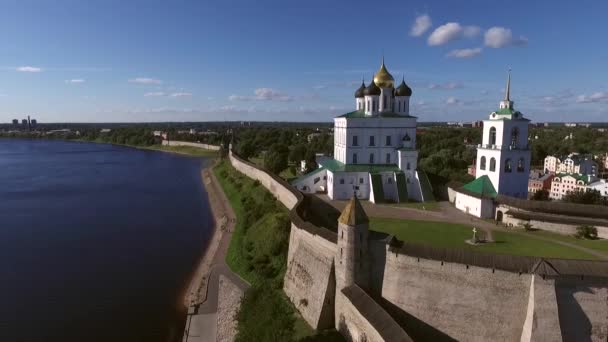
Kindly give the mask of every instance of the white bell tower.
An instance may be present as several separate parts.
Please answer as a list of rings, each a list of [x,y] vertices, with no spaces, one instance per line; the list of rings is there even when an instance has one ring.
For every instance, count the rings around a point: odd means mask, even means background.
[[[511,75],[509,71],[504,100],[500,101],[499,109],[491,113],[488,120],[484,120],[483,129],[482,144],[477,147],[476,178],[487,175],[491,181],[498,194],[527,199],[528,179],[530,168],[531,152],[528,145],[528,132],[529,120],[524,118],[521,112],[514,110],[514,103],[510,98],[510,91]]]

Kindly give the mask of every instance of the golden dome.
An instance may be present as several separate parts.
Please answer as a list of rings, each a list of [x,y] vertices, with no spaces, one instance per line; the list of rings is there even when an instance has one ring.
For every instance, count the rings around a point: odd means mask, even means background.
[[[381,88],[394,88],[394,79],[391,74],[390,74],[386,68],[384,63],[384,59],[383,58],[382,64],[378,72],[374,75],[374,79],[373,79],[377,86]]]

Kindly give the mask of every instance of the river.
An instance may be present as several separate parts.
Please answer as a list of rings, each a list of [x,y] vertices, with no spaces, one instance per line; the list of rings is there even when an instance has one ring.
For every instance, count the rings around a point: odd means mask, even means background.
[[[34,140],[0,139],[0,341],[172,341],[181,337],[185,312],[182,306],[183,292],[208,239],[213,225],[206,194],[201,181],[200,169],[210,160],[103,144]]]

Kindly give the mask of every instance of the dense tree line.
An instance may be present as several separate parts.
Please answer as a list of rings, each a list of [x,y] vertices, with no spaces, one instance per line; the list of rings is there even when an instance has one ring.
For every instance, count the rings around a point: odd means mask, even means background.
[[[532,152],[532,165],[537,166],[541,166],[544,162],[544,158],[548,155],[564,156],[572,152],[577,152],[585,154],[600,155],[604,154],[608,152],[608,132],[602,132],[597,129],[587,128],[553,127],[543,128],[534,128],[530,130],[530,145]],[[569,138],[572,133],[572,139]]]

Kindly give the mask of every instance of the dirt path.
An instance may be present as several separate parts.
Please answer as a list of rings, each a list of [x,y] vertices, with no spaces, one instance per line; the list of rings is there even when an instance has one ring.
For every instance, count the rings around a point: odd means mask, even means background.
[[[217,311],[218,307],[219,277],[223,275],[244,292],[250,286],[247,282],[231,271],[225,261],[227,252],[236,222],[236,216],[220,185],[211,169],[204,169],[201,174],[208,194],[210,206],[215,220],[216,228],[206,252],[193,278],[186,300],[186,305],[188,309],[188,315],[184,331],[183,340],[188,342],[211,341],[216,341]]]
[[[486,232],[488,239],[492,241],[493,231],[503,231],[523,235],[527,237],[550,242],[575,249],[592,255],[602,260],[608,260],[608,254],[604,253],[578,245],[544,236],[540,236],[505,228],[504,226],[498,225],[466,214],[452,206],[449,202],[439,202],[440,211],[428,211],[402,207],[394,207],[386,205],[378,205],[362,200],[362,204],[367,214],[371,217],[402,219],[443,222],[471,225]],[[347,201],[330,200],[326,195],[320,195],[318,196],[339,210],[343,209]]]

